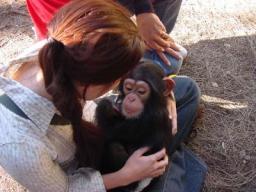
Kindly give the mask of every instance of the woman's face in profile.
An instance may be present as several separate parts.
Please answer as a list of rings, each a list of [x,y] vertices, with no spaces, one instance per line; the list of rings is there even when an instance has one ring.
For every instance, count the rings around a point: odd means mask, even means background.
[[[109,91],[117,87],[120,81],[120,79],[119,79],[114,82],[108,84],[98,85],[89,85],[86,90],[86,92],[84,96],[85,100],[93,100],[103,95]],[[83,95],[84,87],[85,86],[79,86],[78,90],[81,95]]]

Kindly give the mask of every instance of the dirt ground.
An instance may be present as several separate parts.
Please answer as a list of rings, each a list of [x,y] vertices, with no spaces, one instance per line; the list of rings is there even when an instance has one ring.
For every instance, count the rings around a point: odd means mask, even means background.
[[[207,164],[209,169],[203,191],[208,192],[256,192],[256,4],[255,0],[184,0],[175,28],[172,35],[178,42],[186,47],[189,51],[189,57],[182,69],[181,74],[191,76],[199,84],[202,94],[201,108],[202,112],[195,125],[193,136],[189,145]],[[20,52],[26,47],[32,44],[35,40],[31,22],[27,13],[24,0],[0,0],[0,65],[6,63]],[[0,192],[9,192],[14,191],[24,192],[25,190],[15,182],[0,168]]]

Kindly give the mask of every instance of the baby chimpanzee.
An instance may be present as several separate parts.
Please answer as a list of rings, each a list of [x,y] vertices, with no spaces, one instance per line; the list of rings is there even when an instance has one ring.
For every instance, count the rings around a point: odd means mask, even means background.
[[[167,107],[167,99],[174,85],[174,81],[168,78],[165,78],[162,70],[157,66],[147,61],[146,63],[140,64],[125,77],[121,82],[119,88],[120,93],[115,104],[106,99],[100,101],[96,110],[96,122],[103,131],[105,139],[104,152],[101,172],[106,173],[113,172],[119,170],[125,163],[131,154],[136,150],[142,147],[149,146],[150,150],[145,155],[153,154],[165,147],[168,151],[168,145],[171,139],[171,121],[169,118],[169,113]],[[134,188],[137,184],[133,184],[126,187],[127,188]],[[125,191],[121,189],[118,191]]]

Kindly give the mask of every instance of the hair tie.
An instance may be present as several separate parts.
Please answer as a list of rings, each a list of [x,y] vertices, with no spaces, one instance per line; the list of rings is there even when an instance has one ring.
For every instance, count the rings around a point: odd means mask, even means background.
[[[50,37],[47,39],[48,43],[53,43],[59,48],[65,48],[65,45],[60,41],[59,41],[52,37]]]

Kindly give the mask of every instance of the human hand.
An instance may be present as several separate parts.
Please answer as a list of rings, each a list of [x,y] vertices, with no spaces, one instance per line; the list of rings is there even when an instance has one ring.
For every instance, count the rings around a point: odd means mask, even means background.
[[[165,63],[168,65],[171,65],[170,61],[167,58],[164,53],[165,52],[170,54],[175,57],[175,58],[180,59],[180,55],[176,52],[180,50],[179,49],[176,45],[174,41],[166,32],[165,26],[163,24],[155,13],[145,13],[137,15],[136,19],[138,27],[139,32],[147,47],[156,51],[159,56],[163,61]]]
[[[177,132],[177,112],[175,98],[173,92],[171,92],[171,97],[172,95],[171,99],[169,96],[167,102],[169,114],[169,117],[172,121],[172,135],[175,135]]]
[[[134,182],[141,180],[146,178],[157,177],[161,175],[165,172],[166,167],[168,164],[168,157],[165,149],[163,149],[159,151],[154,154],[146,156],[142,155],[149,150],[148,146],[143,148],[139,149],[134,152],[127,161],[124,166],[121,170],[127,177],[126,182],[127,185]]]
[[[156,51],[156,52],[160,58],[165,64],[170,65],[171,65],[171,62],[170,61],[165,54],[166,53],[170,54],[171,55],[177,59],[178,59],[178,60],[182,58],[182,57],[179,52],[180,51],[179,47],[175,44],[174,40],[169,36],[171,35],[169,35],[165,33],[166,34],[162,34],[162,37],[165,36],[165,38],[169,38],[170,44],[169,42],[169,46],[167,49],[166,47],[164,52],[162,51]]]

